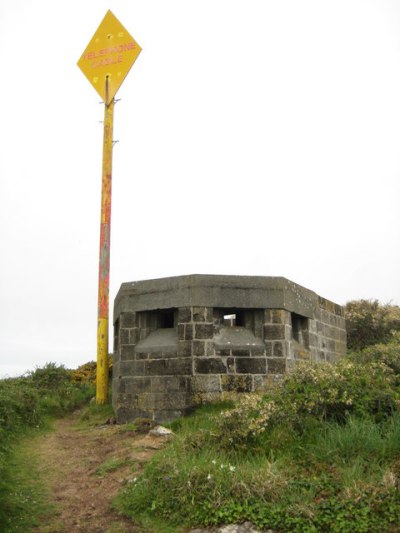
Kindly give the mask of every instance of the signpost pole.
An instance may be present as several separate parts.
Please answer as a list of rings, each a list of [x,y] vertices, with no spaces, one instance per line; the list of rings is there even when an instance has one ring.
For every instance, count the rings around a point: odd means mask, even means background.
[[[105,101],[104,122],[103,147],[102,175],[101,212],[100,235],[99,270],[98,289],[98,317],[97,350],[96,395],[96,403],[100,405],[108,402],[108,374],[109,370],[108,357],[109,302],[110,255],[111,206],[112,168],[113,130],[114,98],[107,105],[108,97]],[[108,94],[108,76],[106,79],[106,94]]]
[[[98,317],[97,350],[96,395],[96,404],[102,404],[108,403],[108,374],[109,370],[108,353],[109,303],[110,251],[111,205],[113,130],[114,96],[140,53],[142,49],[109,9],[78,62],[79,67],[105,103],[104,120],[101,207],[99,270],[98,279]]]

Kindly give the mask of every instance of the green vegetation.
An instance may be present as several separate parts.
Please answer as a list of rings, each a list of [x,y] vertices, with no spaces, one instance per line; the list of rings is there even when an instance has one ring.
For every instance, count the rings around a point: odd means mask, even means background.
[[[53,363],[48,363],[44,368],[39,368],[23,377],[0,380],[0,532],[28,531],[30,527],[34,526],[38,518],[46,509],[45,491],[37,481],[35,457],[24,455],[24,444],[21,437],[29,435],[31,439],[50,426],[51,418],[63,416],[87,402],[94,394],[94,386],[91,382],[80,383],[72,382],[72,372]]]
[[[347,341],[348,349],[353,350],[360,350],[372,345],[390,342],[394,331],[400,332],[400,307],[389,304],[382,305],[376,300],[358,300],[348,302],[345,307],[345,312],[347,335]]]
[[[347,358],[333,365],[316,365],[300,363],[278,388],[265,395],[242,395],[229,402],[201,407],[190,417],[180,419],[170,424],[176,436],[149,463],[142,474],[127,484],[114,503],[118,511],[145,527],[145,531],[174,532],[196,526],[212,526],[248,520],[260,528],[305,533],[400,531],[400,307],[362,300],[346,304],[346,317],[350,352]],[[94,395],[95,363],[88,363],[73,371],[51,363],[21,378],[0,380],[0,532],[19,533],[29,531],[39,523],[39,518],[53,511],[48,505],[47,489],[40,484],[37,460],[27,440],[38,438],[51,426],[51,420],[64,415],[85,404]],[[80,424],[85,427],[102,423],[114,415],[111,406],[90,404],[81,411]],[[116,455],[99,465],[95,475],[103,477],[131,461]],[[125,427],[125,431],[146,432],[153,426],[149,420],[139,419]]]
[[[39,524],[39,517],[47,516],[54,512],[54,508],[48,503],[50,499],[48,489],[38,474],[39,468],[39,459],[35,452],[35,445],[44,433],[42,429],[32,429],[24,434],[30,436],[14,442],[12,446],[2,458],[6,458],[6,468],[2,467],[2,473],[5,477],[0,480],[1,493],[0,502],[0,531],[7,533],[26,533]]]
[[[103,463],[96,469],[95,474],[101,477],[105,476],[108,473],[119,469],[124,466],[130,465],[134,465],[136,461],[129,460],[125,458],[112,458],[107,460]]]
[[[83,408],[79,418],[81,423],[84,427],[93,426],[98,426],[114,416],[114,412],[111,404],[98,405],[93,401],[88,405]]]
[[[128,484],[115,501],[116,509],[152,531],[178,531],[188,527],[218,525],[249,520],[260,528],[269,528],[282,532],[346,532],[399,531],[400,522],[400,338],[395,333],[389,343],[370,346],[333,365],[299,364],[277,389],[266,395],[243,395],[233,403],[201,407],[190,417],[172,423],[176,435],[170,444],[156,455],[136,481]]]

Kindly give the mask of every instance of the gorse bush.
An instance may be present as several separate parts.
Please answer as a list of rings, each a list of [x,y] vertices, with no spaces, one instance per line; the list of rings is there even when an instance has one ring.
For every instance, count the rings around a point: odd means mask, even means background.
[[[95,361],[90,361],[80,366],[76,369],[71,371],[71,375],[73,383],[89,383],[96,384],[96,373],[97,365]],[[111,354],[109,354],[108,357],[109,379],[113,378],[112,377],[113,360]]]
[[[96,381],[96,371],[97,365],[95,361],[91,361],[80,366],[76,369],[72,371],[72,381],[78,383],[85,383],[89,382],[94,384]]]
[[[400,307],[388,304],[382,305],[376,300],[359,300],[348,302],[345,307],[345,312],[347,335],[347,345],[350,350],[360,350],[368,346],[383,343],[390,341],[393,331],[400,331]]]

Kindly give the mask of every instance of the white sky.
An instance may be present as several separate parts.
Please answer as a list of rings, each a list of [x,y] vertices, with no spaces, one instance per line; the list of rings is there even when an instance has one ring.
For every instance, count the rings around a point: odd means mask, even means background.
[[[98,95],[75,64],[109,8],[144,49],[117,94],[121,99],[115,109],[113,182],[110,317],[112,323],[112,303],[121,282],[195,273],[284,276],[340,304],[361,297],[400,304],[399,188],[400,179],[400,1],[390,0],[94,0],[59,2],[53,0],[0,0],[1,117],[0,122],[0,376],[18,374],[50,361],[73,367],[96,358],[97,290],[103,111]]]

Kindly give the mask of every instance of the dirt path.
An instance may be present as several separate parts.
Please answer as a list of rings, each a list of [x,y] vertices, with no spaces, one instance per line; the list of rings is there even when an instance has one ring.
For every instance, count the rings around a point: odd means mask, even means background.
[[[56,422],[55,430],[38,440],[36,451],[38,455],[40,470],[51,491],[52,498],[55,508],[55,514],[46,519],[40,527],[36,529],[36,533],[118,533],[139,532],[139,529],[112,510],[110,505],[112,500],[124,484],[138,475],[156,450],[163,446],[163,438],[140,434],[127,430],[123,426],[109,425],[82,428],[77,425],[78,413],[73,416]]]

